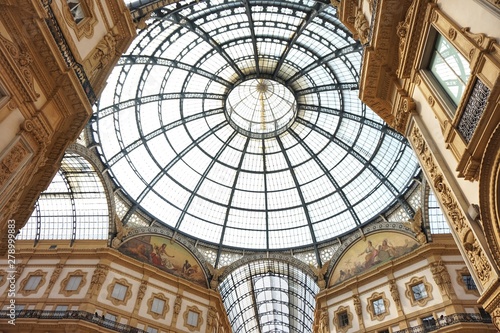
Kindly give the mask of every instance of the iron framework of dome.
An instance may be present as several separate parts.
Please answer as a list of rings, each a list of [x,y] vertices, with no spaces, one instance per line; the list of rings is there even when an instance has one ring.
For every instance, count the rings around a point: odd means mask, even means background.
[[[306,247],[326,242],[371,221],[396,203],[407,190],[418,168],[411,149],[401,135],[390,128],[358,99],[358,86],[362,47],[336,17],[335,8],[325,3],[305,0],[271,1],[265,0],[219,1],[181,2],[157,10],[121,59],[109,79],[90,124],[93,140],[110,176],[132,204],[123,218],[125,225],[134,212],[141,211],[153,221],[195,239],[222,247],[255,250],[275,250]]]

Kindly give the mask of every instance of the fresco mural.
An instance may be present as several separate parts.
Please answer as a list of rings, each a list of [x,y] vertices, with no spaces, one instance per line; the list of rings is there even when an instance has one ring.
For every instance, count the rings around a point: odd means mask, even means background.
[[[385,232],[367,236],[365,239],[357,242],[347,250],[337,262],[330,279],[329,287],[335,285],[345,280],[369,270],[374,267],[412,251],[420,245],[411,237],[403,234],[392,232]]]
[[[201,265],[191,253],[182,246],[162,236],[150,235],[145,235],[130,239],[120,245],[118,249],[121,253],[134,258],[138,260],[152,265],[167,272],[183,278],[207,288],[207,281]]]

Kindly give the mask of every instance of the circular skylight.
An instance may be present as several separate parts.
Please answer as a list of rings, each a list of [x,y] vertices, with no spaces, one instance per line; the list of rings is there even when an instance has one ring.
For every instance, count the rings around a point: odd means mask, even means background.
[[[225,247],[258,250],[273,250],[304,247],[330,241],[376,218],[402,198],[417,170],[417,163],[409,146],[400,134],[392,130],[358,99],[358,86],[362,47],[340,23],[332,6],[319,2],[303,0],[259,0],[235,1],[218,0],[201,2],[182,2],[157,10],[119,62],[109,79],[90,124],[97,150],[115,184],[131,204],[123,219],[125,224],[139,211],[154,223],[161,223],[177,232],[205,242]]]
[[[240,133],[255,138],[268,138],[279,134],[285,131],[295,118],[297,109],[294,95],[288,88],[276,81],[261,78],[259,79],[252,79],[237,85],[229,94],[226,101],[226,115],[230,124]]]

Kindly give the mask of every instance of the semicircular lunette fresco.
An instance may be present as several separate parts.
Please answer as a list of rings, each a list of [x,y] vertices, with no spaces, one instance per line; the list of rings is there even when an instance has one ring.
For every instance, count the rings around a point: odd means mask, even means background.
[[[329,281],[329,286],[333,286],[346,280],[354,276],[358,275],[367,271],[374,267],[408,253],[411,252],[420,245],[414,238],[400,233],[392,232],[385,232],[368,235],[364,240],[360,240],[353,244],[340,258],[337,262]]]
[[[208,287],[207,280],[201,265],[191,252],[179,244],[161,236],[151,235],[144,235],[129,239],[122,243],[118,249],[122,253],[138,260],[152,265],[162,270],[185,279],[189,281],[204,287]]]

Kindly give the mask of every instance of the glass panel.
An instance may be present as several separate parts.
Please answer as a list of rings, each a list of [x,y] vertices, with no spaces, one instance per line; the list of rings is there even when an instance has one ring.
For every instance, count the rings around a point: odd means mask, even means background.
[[[408,189],[419,167],[410,147],[401,135],[390,128],[358,99],[362,47],[338,20],[335,8],[311,1],[291,0],[237,2],[221,0],[208,0],[203,2],[171,4],[152,14],[146,29],[142,30],[118,63],[110,77],[90,123],[91,140],[100,143],[97,150],[117,186],[121,188],[131,206],[151,220],[210,244],[242,249],[275,250],[306,247],[316,242],[326,242],[376,218],[395,205]],[[166,14],[176,10],[183,15],[169,15],[168,21],[158,16],[160,11]],[[124,224],[132,223],[133,214],[124,214]]]
[[[435,42],[434,51],[430,61],[429,68],[437,80],[456,106],[458,105],[465,89],[465,87],[470,76],[470,71],[469,64],[466,59],[462,56],[446,38],[438,34]]]
[[[154,297],[152,304],[151,311],[155,313],[161,314],[163,311],[165,303],[165,301],[161,299],[155,298]]]
[[[30,291],[31,290],[36,290],[42,278],[41,276],[30,276],[30,277],[24,288],[24,290]]]
[[[428,297],[426,289],[424,284],[422,283],[420,283],[411,287],[413,294],[414,300],[419,300],[424,299]]]
[[[81,282],[83,277],[81,276],[71,276],[68,282],[67,281],[66,290],[69,291],[73,291],[77,290]]]
[[[385,311],[386,311],[384,302],[382,298],[372,301],[373,308],[374,312],[375,315],[379,315],[385,313]]]
[[[198,318],[199,314],[197,312],[189,311],[188,314],[187,320],[187,324],[191,326],[197,326],[198,324]]]
[[[124,300],[128,287],[120,284],[118,283],[117,282],[114,286],[111,296],[119,300]]]

